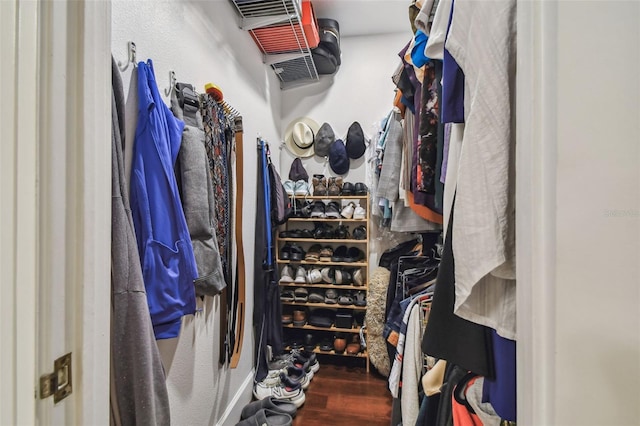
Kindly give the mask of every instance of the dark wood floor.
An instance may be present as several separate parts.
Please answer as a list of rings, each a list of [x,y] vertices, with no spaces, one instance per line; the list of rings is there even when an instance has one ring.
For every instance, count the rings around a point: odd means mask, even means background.
[[[361,366],[340,365],[340,361],[347,358],[326,356],[318,359],[321,366],[319,372],[315,376],[306,392],[306,400],[293,422],[293,426],[333,426],[346,425],[389,426],[391,413],[391,397],[387,385],[387,379],[373,371],[367,375],[363,361]]]

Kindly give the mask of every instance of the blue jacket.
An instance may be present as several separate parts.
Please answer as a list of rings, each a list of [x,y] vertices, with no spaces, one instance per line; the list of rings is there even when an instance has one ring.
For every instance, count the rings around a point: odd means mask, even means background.
[[[175,118],[160,96],[155,79],[152,60],[138,64],[138,90],[139,102],[138,119],[134,147],[131,180],[131,207],[149,307],[156,339],[177,337],[180,330],[182,316],[195,313],[195,292],[193,282],[198,276],[194,255],[174,173],[174,166],[180,146],[184,124],[181,120]]]

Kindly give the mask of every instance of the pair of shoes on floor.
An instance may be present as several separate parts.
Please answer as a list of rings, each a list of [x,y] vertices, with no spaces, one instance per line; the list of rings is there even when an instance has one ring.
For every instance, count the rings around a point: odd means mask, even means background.
[[[300,408],[305,403],[305,395],[300,384],[298,384],[294,387],[289,387],[282,383],[280,376],[268,376],[260,382],[259,382],[254,385],[253,394],[256,399],[260,400],[271,397],[278,400],[294,404],[296,408]]]

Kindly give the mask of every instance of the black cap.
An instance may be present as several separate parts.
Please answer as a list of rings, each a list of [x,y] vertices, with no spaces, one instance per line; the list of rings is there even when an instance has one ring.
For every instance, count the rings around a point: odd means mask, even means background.
[[[353,159],[357,159],[363,156],[365,152],[366,148],[364,134],[360,125],[357,121],[352,123],[348,130],[346,141],[346,150],[349,158]]]

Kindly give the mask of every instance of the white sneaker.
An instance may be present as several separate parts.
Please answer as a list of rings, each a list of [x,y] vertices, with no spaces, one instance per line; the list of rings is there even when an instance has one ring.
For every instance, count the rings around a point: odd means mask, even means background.
[[[365,219],[366,217],[366,212],[364,208],[359,205],[357,205],[354,210],[353,213],[353,219]]]
[[[261,400],[270,397],[272,397],[276,399],[290,402],[296,405],[296,408],[300,408],[305,402],[305,396],[304,392],[301,388],[294,390],[288,390],[282,386],[279,377],[267,377],[263,381],[256,384],[253,390],[253,394],[256,399]]]
[[[351,219],[354,213],[354,208],[355,206],[353,202],[350,202],[348,205],[343,208],[341,212],[341,216],[347,219]]]
[[[305,181],[303,180],[299,180],[295,182],[294,187],[294,194],[297,196],[306,196],[310,194],[309,184]]]
[[[286,265],[282,268],[281,275],[281,276],[279,280],[280,283],[293,283],[294,281],[292,277],[293,273],[291,266],[287,265]]]
[[[306,282],[306,271],[303,266],[298,266],[298,267],[296,271],[296,276],[294,282],[296,283],[305,284]]]
[[[311,284],[318,283],[322,282],[322,276],[320,270],[316,268],[312,268],[314,269],[310,269],[307,273],[307,283]]]
[[[295,187],[296,183],[290,180],[286,180],[283,184],[283,186],[285,189],[285,191],[288,195],[293,196],[295,192]]]

